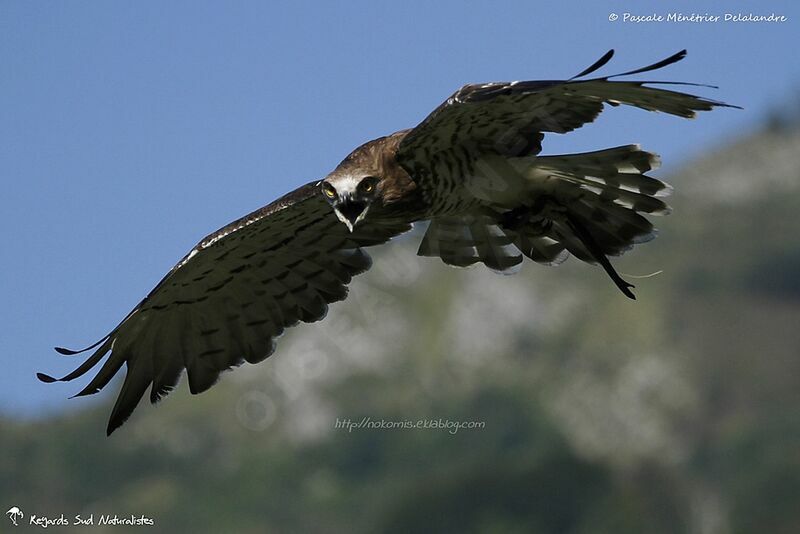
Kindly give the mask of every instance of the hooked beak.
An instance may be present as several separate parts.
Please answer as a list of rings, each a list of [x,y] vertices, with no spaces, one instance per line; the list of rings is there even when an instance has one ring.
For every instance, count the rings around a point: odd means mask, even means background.
[[[369,209],[368,203],[361,201],[345,201],[334,208],[337,216],[348,228],[351,233],[357,224],[364,219]]]

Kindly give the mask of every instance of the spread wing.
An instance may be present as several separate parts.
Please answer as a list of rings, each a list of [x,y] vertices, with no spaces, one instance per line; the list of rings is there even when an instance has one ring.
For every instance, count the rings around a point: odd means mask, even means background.
[[[541,142],[545,132],[566,133],[594,120],[607,104],[614,106],[624,104],[651,111],[659,111],[682,117],[692,118],[697,111],[709,110],[716,106],[737,107],[680,92],[647,86],[651,84],[698,85],[671,82],[635,81],[618,81],[613,78],[651,71],[679,61],[686,56],[685,50],[649,66],[616,75],[589,79],[580,79],[605,65],[613,55],[612,49],[591,66],[569,80],[499,82],[466,85],[453,94],[405,137],[398,150],[397,159],[416,181],[436,180],[435,165],[458,170],[465,154],[485,153],[509,156],[535,155],[541,151]],[[437,185],[420,183],[421,187]]]
[[[97,349],[81,366],[59,380],[67,382],[83,375],[107,358],[97,374],[77,396],[95,393],[107,385],[124,364],[127,369],[125,379],[111,415],[107,430],[109,434],[127,420],[149,386],[151,402],[155,402],[174,388],[183,369],[187,370],[190,392],[199,393],[211,387],[218,379],[220,372],[245,362],[258,363],[273,353],[276,338],[287,328],[300,322],[313,322],[324,318],[329,304],[346,298],[347,286],[352,277],[368,270],[372,260],[361,248],[379,244],[410,229],[410,225],[362,225],[351,235],[319,193],[318,181],[306,185],[208,236],[180,261],[133,311],[109,334],[87,350]],[[47,383],[57,380],[40,372],[39,378]],[[66,349],[56,349],[63,354],[78,354]]]
[[[616,272],[606,256],[619,254],[655,235],[653,226],[642,214],[656,215],[668,213],[668,208],[658,197],[668,193],[668,186],[644,174],[658,165],[658,157],[633,144],[589,153],[552,157],[539,157],[545,132],[566,133],[593,121],[607,105],[616,106],[622,104],[688,118],[717,106],[737,107],[653,85],[687,86],[696,84],[648,81],[620,81],[615,78],[656,70],[685,58],[685,50],[651,65],[612,76],[586,78],[612,59],[613,49],[584,71],[568,80],[522,81],[464,85],[402,139],[396,157],[419,187],[421,195],[447,217],[433,218],[418,253],[424,256],[438,256],[446,263],[459,266],[481,262],[493,270],[512,273],[526,256],[539,263],[553,264],[563,261],[569,253],[587,262],[600,264],[625,295],[635,299],[629,285]],[[502,179],[513,188],[525,187],[523,197],[535,202],[509,209],[509,199],[496,194],[505,189]],[[477,197],[484,205],[464,214],[464,206]],[[486,206],[499,199],[487,215]]]

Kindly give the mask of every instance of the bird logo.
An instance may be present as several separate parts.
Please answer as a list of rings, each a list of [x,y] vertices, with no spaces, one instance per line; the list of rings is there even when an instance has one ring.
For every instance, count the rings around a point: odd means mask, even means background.
[[[16,506],[11,507],[6,513],[11,521],[15,525],[13,526],[18,526],[18,520],[23,518],[24,516],[23,512]]]

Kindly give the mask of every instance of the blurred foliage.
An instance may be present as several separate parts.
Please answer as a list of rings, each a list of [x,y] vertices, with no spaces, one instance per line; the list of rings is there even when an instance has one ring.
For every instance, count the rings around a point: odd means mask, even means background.
[[[659,221],[662,237],[617,261],[622,273],[665,272],[638,281],[638,302],[622,297],[599,270],[572,260],[556,270],[527,264],[520,275],[503,278],[481,269],[453,270],[413,255],[417,235],[375,252],[375,268],[354,283],[351,300],[334,306],[326,322],[299,328],[282,340],[277,354],[264,364],[229,373],[212,391],[194,398],[180,388],[156,409],[141,406],[131,421],[108,440],[103,433],[110,397],[79,412],[35,422],[0,420],[0,502],[42,515],[143,514],[155,518],[157,532],[263,532],[700,533],[800,533],[800,217],[800,135],[768,130],[693,164],[673,178],[676,215]],[[485,422],[480,429],[335,429],[336,421],[363,419],[395,421],[426,419]],[[762,175],[751,175],[739,160],[760,162]]]

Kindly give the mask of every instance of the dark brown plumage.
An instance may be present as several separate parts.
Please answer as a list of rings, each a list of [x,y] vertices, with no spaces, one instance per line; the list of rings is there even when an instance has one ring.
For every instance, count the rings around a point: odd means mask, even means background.
[[[545,132],[565,133],[594,120],[606,105],[623,104],[684,117],[727,104],[647,85],[666,82],[617,81],[612,78],[654,70],[684,58],[684,50],[658,63],[616,76],[582,79],[610,61],[611,51],[572,80],[477,84],[463,86],[416,127],[371,141],[355,150],[321,181],[310,183],[208,236],[187,254],[118,326],[91,348],[96,350],[79,368],[59,380],[69,381],[81,376],[107,359],[79,396],[95,393],[107,385],[124,364],[128,369],[107,428],[109,434],[128,418],[148,388],[153,403],[173,389],[185,368],[191,393],[199,393],[214,385],[221,371],[245,362],[259,363],[273,352],[275,340],[288,326],[323,319],[329,303],[345,299],[350,278],[368,269],[371,261],[362,248],[380,244],[409,229],[414,221],[431,220],[418,254],[438,257],[454,267],[482,263],[495,271],[514,272],[526,257],[540,263],[558,264],[571,253],[583,261],[600,264],[623,293],[634,299],[631,286],[616,273],[608,259],[654,236],[654,226],[641,214],[658,215],[669,212],[661,197],[669,193],[669,186],[644,174],[658,165],[658,157],[633,144],[589,153],[555,156],[538,156]],[[39,379],[50,383],[57,379],[39,373]],[[84,353],[57,348],[61,354]]]

